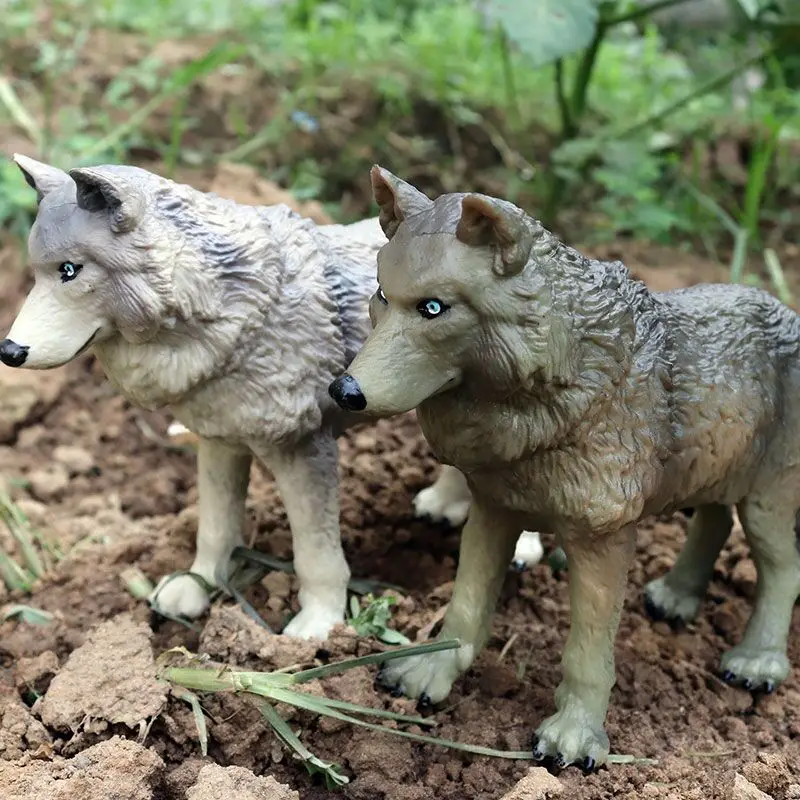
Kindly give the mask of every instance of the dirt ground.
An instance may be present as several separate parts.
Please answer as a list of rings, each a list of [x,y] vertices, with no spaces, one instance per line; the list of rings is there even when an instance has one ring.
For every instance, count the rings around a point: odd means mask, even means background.
[[[324,648],[270,636],[227,603],[213,610],[198,634],[172,622],[158,621],[126,592],[119,573],[134,564],[152,579],[190,564],[197,513],[193,454],[163,447],[160,441],[170,420],[165,413],[142,413],[116,395],[89,354],[64,369],[49,373],[0,372],[0,473],[33,523],[53,535],[67,555],[26,602],[54,613],[55,622],[43,628],[10,621],[0,625],[0,795],[14,799],[67,798],[166,800],[227,797],[322,799],[330,793],[289,758],[256,710],[234,696],[207,698],[209,755],[202,759],[191,709],[133,673],[168,648],[178,645],[251,669],[271,669],[317,658],[338,658],[371,651],[377,644],[341,630]],[[613,752],[658,760],[657,764],[614,765],[588,778],[573,768],[562,772],[550,793],[534,788],[535,773],[511,795],[519,800],[560,795],[577,800],[615,798],[720,799],[770,796],[777,800],[800,797],[800,609],[796,610],[790,647],[793,675],[774,695],[757,700],[715,677],[720,654],[742,636],[755,588],[755,571],[740,532],[726,545],[697,624],[678,634],[642,613],[642,585],[668,569],[682,543],[685,521],[680,517],[643,523],[616,650],[618,677],[607,721]],[[411,518],[411,498],[434,477],[436,466],[411,416],[352,431],[342,442],[342,525],[345,547],[354,575],[386,581],[404,587],[394,624],[413,640],[450,598],[460,534]],[[489,646],[436,715],[440,736],[503,749],[527,749],[534,726],[551,712],[568,621],[567,581],[541,565],[521,575],[509,571]],[[339,794],[348,800],[499,800],[525,776],[532,764],[465,755],[297,713],[291,724],[318,757],[339,763],[352,780]],[[666,250],[626,244],[596,254],[622,258],[654,287],[663,288],[719,277],[711,263]],[[256,547],[280,557],[291,557],[290,534],[279,497],[270,478],[255,468],[248,509],[248,534]],[[296,607],[296,581],[274,572],[247,595],[272,626],[280,627]],[[372,670],[364,669],[322,682],[324,692],[347,700],[412,712],[411,703],[374,691]],[[0,250],[0,329],[6,329],[27,286],[14,246]],[[135,722],[164,706],[147,732]]]

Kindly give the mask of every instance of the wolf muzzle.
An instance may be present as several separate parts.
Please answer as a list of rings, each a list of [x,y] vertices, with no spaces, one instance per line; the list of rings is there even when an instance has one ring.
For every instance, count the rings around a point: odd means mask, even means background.
[[[25,363],[28,354],[29,348],[18,344],[10,339],[4,339],[0,344],[0,360],[4,364],[10,367],[20,367]]]
[[[345,373],[331,383],[328,388],[329,394],[342,409],[350,411],[361,411],[365,409],[367,401],[357,381],[349,374]]]

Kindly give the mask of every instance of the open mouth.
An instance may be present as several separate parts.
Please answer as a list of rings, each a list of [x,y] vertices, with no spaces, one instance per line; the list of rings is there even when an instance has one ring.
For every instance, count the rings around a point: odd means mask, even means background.
[[[91,345],[99,332],[102,328],[98,327],[85,343],[77,350],[70,360],[73,360],[85,352]]]

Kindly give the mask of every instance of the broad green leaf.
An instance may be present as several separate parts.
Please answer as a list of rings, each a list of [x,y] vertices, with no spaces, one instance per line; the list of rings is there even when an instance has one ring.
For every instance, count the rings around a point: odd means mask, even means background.
[[[480,0],[479,9],[487,23],[494,27],[499,26],[510,42],[520,50],[535,67],[543,66],[586,47],[594,35],[598,18],[597,0]]]

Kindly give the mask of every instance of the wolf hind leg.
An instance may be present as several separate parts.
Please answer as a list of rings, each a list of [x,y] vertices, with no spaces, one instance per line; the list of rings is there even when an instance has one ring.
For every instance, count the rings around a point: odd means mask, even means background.
[[[434,521],[447,521],[451,526],[456,527],[463,525],[468,515],[472,497],[470,490],[465,477],[461,471],[449,465],[443,465],[436,481],[430,486],[420,491],[413,500],[415,515],[422,518],[428,518]]]
[[[414,510],[417,517],[430,519],[434,521],[446,521],[453,527],[462,526],[467,518],[472,501],[472,495],[464,475],[457,468],[447,465],[443,465],[437,480],[430,486],[420,491],[413,500]],[[518,572],[533,566],[542,559],[544,552],[539,532],[523,531],[518,540],[512,560],[512,565]]]
[[[150,598],[154,607],[171,615],[192,618],[200,616],[209,605],[208,589],[216,586],[218,573],[226,570],[233,549],[242,542],[242,528],[252,457],[250,453],[234,450],[217,441],[200,439],[198,450],[198,474],[199,520],[195,558],[188,574],[177,574],[166,576],[157,585]]]
[[[732,529],[732,513],[728,507],[720,504],[710,504],[698,507],[689,522],[686,542],[673,567],[667,574],[647,584],[645,588],[645,607],[652,619],[683,623],[691,621],[696,615],[712,576],[715,562]]]
[[[788,676],[790,669],[787,653],[787,645],[794,605],[800,593],[800,554],[795,533],[795,499],[793,490],[782,494],[778,491],[765,495],[748,497],[738,506],[739,516],[758,571],[755,605],[741,642],[723,655],[720,663],[725,681],[750,690],[771,691]]]

